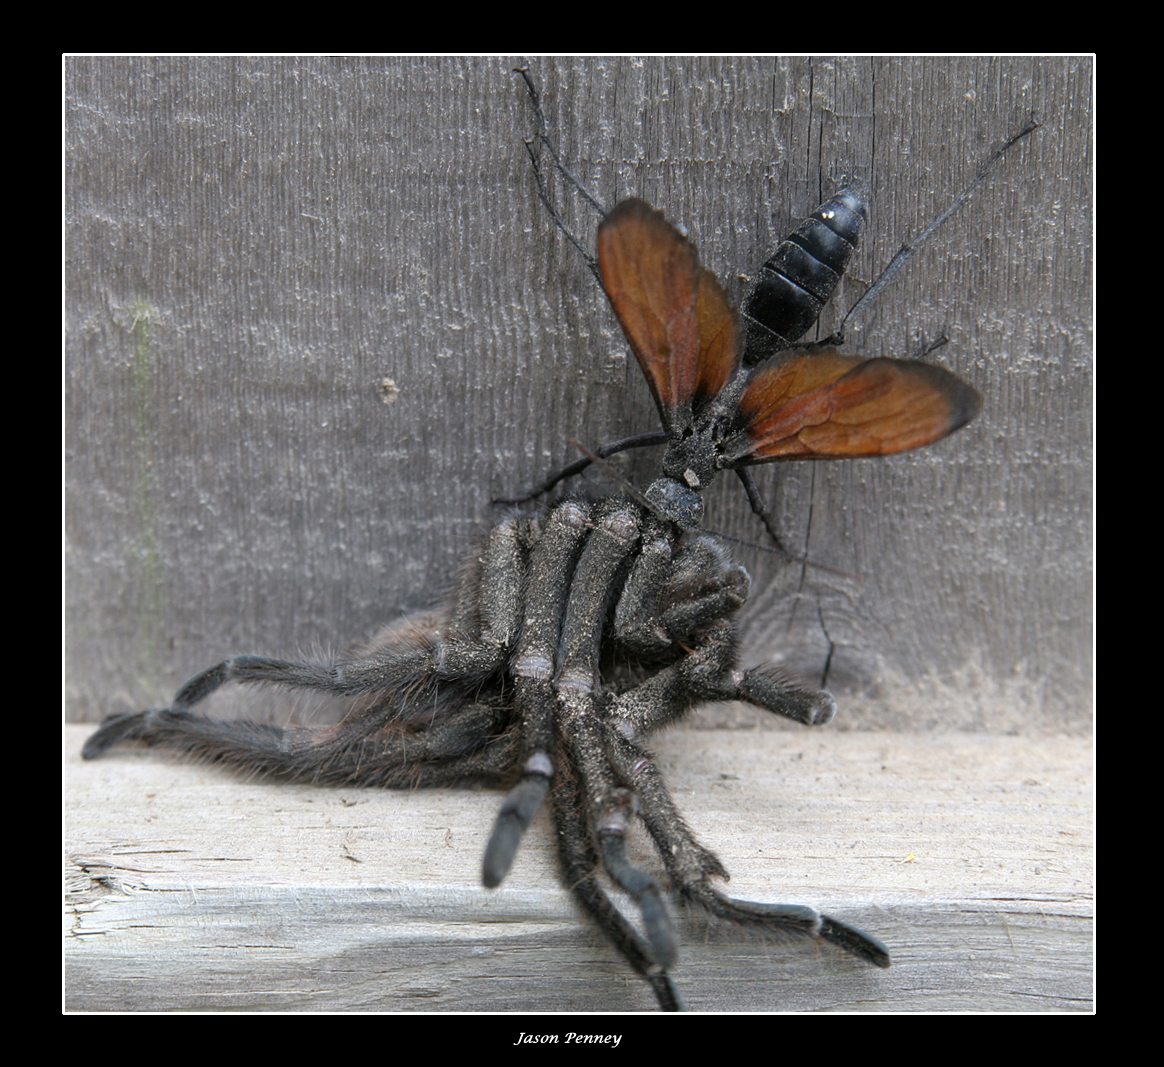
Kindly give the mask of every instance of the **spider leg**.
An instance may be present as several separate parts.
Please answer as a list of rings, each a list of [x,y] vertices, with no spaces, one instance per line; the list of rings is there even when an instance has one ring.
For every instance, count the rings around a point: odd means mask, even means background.
[[[452,609],[388,627],[369,642],[330,662],[294,662],[254,656],[233,657],[201,673],[182,686],[171,707],[111,718],[87,742],[82,755],[94,759],[119,742],[133,740],[175,748],[197,756],[296,779],[404,787],[469,780],[498,782],[508,778],[514,755],[509,728],[514,708],[502,677],[518,624],[525,546],[532,536],[529,521],[511,518],[497,525],[463,577],[459,596]],[[338,726],[307,728],[241,721],[218,721],[189,711],[229,681],[322,691],[352,699],[347,715]]]
[[[626,855],[625,835],[629,818],[638,812],[638,802],[631,790],[616,785],[592,701],[579,694],[578,698],[568,699],[563,728],[589,807],[589,821],[598,840],[604,868],[611,877],[638,905],[654,962],[665,970],[675,965],[678,953],[677,937],[657,884],[651,877],[632,865]]]
[[[82,750],[82,758],[88,760],[99,758],[113,747],[125,741],[146,740],[145,719],[152,712],[127,713],[109,716],[102,722],[97,731],[86,740]]]
[[[512,734],[513,698],[501,680],[517,623],[518,597],[505,591],[519,588],[528,525],[512,518],[498,525],[462,582],[461,595],[451,611],[388,628],[370,642],[329,663],[301,663],[251,656],[231,658],[194,677],[181,688],[171,707],[111,718],[88,740],[82,755],[94,759],[121,741],[136,740],[177,749],[200,758],[236,764],[257,773],[314,781],[404,787],[472,781],[499,783],[510,777],[516,750]],[[340,725],[313,728],[211,719],[189,711],[228,681],[319,690],[351,699],[351,707]]]
[[[714,916],[771,937],[827,941],[881,968],[890,966],[889,952],[876,938],[806,906],[747,902],[726,896],[709,884],[708,877],[717,876],[729,880],[729,875],[717,857],[698,842],[677,809],[651,756],[615,727],[605,727],[605,746],[618,773],[634,790],[640,805],[640,814],[664,862],[674,888],[686,902]]]
[[[611,762],[621,780],[632,789],[639,800],[639,814],[663,859],[672,880],[677,883],[715,876],[728,880],[731,876],[716,855],[698,842],[676,807],[666,788],[661,774],[650,753],[626,736],[624,723],[604,724],[604,743]]]
[[[523,833],[549,791],[551,777],[556,782],[554,807],[567,882],[634,968],[651,983],[663,1008],[678,1009],[680,1002],[666,971],[677,956],[677,940],[657,883],[628,860],[625,844],[626,826],[638,803],[630,791],[617,785],[601,740],[600,717],[605,699],[599,665],[609,613],[639,544],[640,509],[616,500],[593,506],[571,501],[554,509],[530,554],[523,625],[511,665],[523,731],[522,779],[504,800],[485,852],[482,879],[488,887],[498,885],[509,869]],[[600,858],[602,869],[635,900],[643,920],[645,939],[626,921],[595,880]]]
[[[250,655],[232,657],[200,673],[185,684],[175,697],[171,710],[184,711],[200,702],[228,681],[256,684],[278,685],[294,689],[323,691],[338,696],[358,697],[369,693],[405,691],[443,680],[455,680],[469,684],[485,682],[504,665],[504,649],[449,637],[372,659],[343,659],[332,662],[297,662]]]
[[[553,815],[558,834],[560,855],[566,884],[627,961],[651,986],[662,1009],[669,1012],[685,1011],[685,1005],[668,972],[653,958],[650,947],[617,908],[598,882],[595,873],[599,862],[589,831],[589,814],[574,774],[569,753],[559,750],[559,769],[552,794]]]
[[[663,523],[652,516],[643,538],[643,546],[623,590],[615,614],[615,638],[630,650],[643,655],[685,645],[702,626],[736,612],[746,602],[751,582],[744,568],[733,562],[721,541],[703,534],[684,538],[676,548]]]
[[[185,712],[159,709],[111,718],[87,741],[82,754],[85,759],[96,759],[117,743],[134,740],[183,752],[196,758],[243,767],[253,773],[304,781],[402,788],[473,781],[497,784],[509,778],[514,756],[514,738],[510,724],[512,709],[509,699],[488,695],[468,704],[460,693],[450,693],[440,705],[432,706],[434,717],[428,725],[407,720],[398,709],[380,702],[332,727],[288,727],[243,720],[218,720]]]
[[[691,654],[618,697],[612,714],[632,727],[636,734],[646,735],[682,717],[697,704],[703,702],[739,700],[810,726],[826,725],[834,717],[836,705],[831,693],[805,688],[788,680],[778,668],[763,666],[744,671],[734,670],[736,633],[729,619],[719,619],[705,630]]]
[[[645,649],[651,645],[679,644],[688,650],[682,658],[611,700],[602,726],[604,747],[616,775],[638,797],[641,817],[662,857],[674,887],[687,902],[711,914],[771,936],[828,941],[878,966],[889,966],[889,953],[875,938],[806,907],[781,904],[754,904],[725,896],[708,883],[711,876],[729,878],[720,860],[697,841],[675,806],[652,758],[636,740],[683,716],[696,702],[712,700],[742,700],[813,726],[830,721],[836,708],[831,695],[793,685],[772,667],[736,670],[736,632],[730,616],[746,598],[748,578],[717,540],[703,535],[684,539],[669,557],[670,542],[664,537],[646,538],[615,614],[616,637],[631,647]]]
[[[880,968],[890,968],[891,958],[887,948],[874,937],[805,906],[796,905],[755,903],[727,897],[704,881],[676,887],[687,902],[716,917],[774,938],[794,937],[828,942]]]
[[[460,594],[447,626],[431,624],[405,631],[391,630],[367,647],[331,662],[296,662],[249,655],[230,658],[193,677],[177,694],[170,710],[187,711],[229,681],[322,691],[340,696],[357,697],[372,693],[416,691],[446,680],[469,686],[482,684],[502,670],[520,618],[520,578],[524,568],[524,540],[529,537],[528,525],[512,517],[494,527],[476,564],[462,580]]]
[[[610,791],[606,802],[595,824],[604,867],[621,888],[629,894],[639,907],[655,960],[664,968],[674,967],[678,954],[678,941],[658,885],[653,878],[632,865],[627,856],[625,835],[630,818],[639,812],[639,801],[630,789],[618,788]]]
[[[482,882],[489,889],[500,885],[511,867],[522,838],[548,794],[555,767],[548,750],[552,743],[553,723],[556,712],[556,697],[548,680],[518,677],[515,685],[522,727],[522,778],[506,797],[499,811],[483,857]]]
[[[522,731],[520,764],[523,776],[504,801],[487,844],[483,862],[483,883],[490,889],[500,884],[511,866],[522,836],[546,797],[555,768],[552,756],[557,697],[553,684],[562,627],[574,569],[590,527],[590,508],[582,502],[569,501],[555,508],[548,516],[530,555],[526,580],[515,584],[525,589],[524,622],[511,668],[515,677],[515,694]]]
[[[487,845],[483,863],[483,883],[488,887],[498,886],[511,866],[522,836],[547,795],[554,767],[551,756],[560,689],[591,691],[599,684],[597,658],[614,578],[638,542],[638,516],[626,505],[612,501],[594,517],[591,506],[579,501],[568,501],[552,511],[530,555],[524,623],[511,666],[523,730],[522,779],[504,800]]]
[[[636,902],[642,918],[652,963],[646,973],[649,977],[674,966],[678,951],[677,939],[657,882],[628,861],[625,838],[628,821],[637,811],[637,800],[629,789],[619,786],[602,740],[601,720],[605,699],[598,661],[610,607],[619,587],[628,560],[640,543],[641,512],[617,501],[604,507],[579,561],[571,587],[561,638],[561,656],[557,682],[560,705],[561,736],[580,782],[590,835],[597,840],[604,870]],[[626,953],[625,939],[609,928],[622,952]],[[628,957],[641,972],[641,964]]]
[[[743,672],[736,670],[736,630],[729,618],[748,598],[749,579],[745,569],[733,562],[721,541],[703,534],[683,539],[677,550],[658,528],[650,528],[615,612],[614,636],[630,650],[643,653],[681,646],[689,648],[690,653],[618,698],[614,715],[630,723],[639,735],[647,734],[686,714],[697,702],[741,700],[809,725],[822,725],[832,720],[836,704],[829,693],[806,689],[787,680],[775,667],[759,667]]]

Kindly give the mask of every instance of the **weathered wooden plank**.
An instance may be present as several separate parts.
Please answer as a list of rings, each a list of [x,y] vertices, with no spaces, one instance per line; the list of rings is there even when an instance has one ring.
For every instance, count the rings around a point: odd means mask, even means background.
[[[511,875],[497,892],[478,886],[480,860],[499,797],[477,791],[365,791],[245,781],[225,772],[131,750],[91,764],[77,759],[85,727],[69,727],[67,845],[72,891],[67,914],[66,1004],[80,1010],[653,1011],[652,995],[576,908],[557,877],[552,834],[544,817],[527,835]],[[833,952],[762,944],[686,920],[678,979],[692,1010],[924,1010],[1077,1011],[1091,1008],[1093,861],[1090,746],[1081,740],[822,732],[812,735],[677,730],[660,740],[660,758],[677,800],[702,840],[717,850],[733,875],[730,891],[745,898],[810,903],[872,931],[892,948],[895,966],[882,973]]]

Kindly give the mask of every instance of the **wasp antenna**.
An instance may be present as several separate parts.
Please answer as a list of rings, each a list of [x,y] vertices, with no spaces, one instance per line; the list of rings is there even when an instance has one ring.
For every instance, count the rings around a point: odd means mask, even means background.
[[[574,233],[569,229],[550,196],[540,158],[540,148],[544,147],[550,154],[555,168],[598,213],[604,219],[607,213],[604,207],[581,183],[563,162],[557,149],[546,133],[546,123],[538,92],[528,71],[528,66],[513,68],[524,80],[536,121],[535,135],[524,142],[531,161],[539,196],[551,219],[579,253],[601,286],[602,281],[597,262]]]
[[[547,124],[540,103],[540,96],[529,74],[528,66],[514,68],[514,73],[520,74],[526,85],[531,104],[534,110],[537,121],[537,129],[535,139],[549,151],[554,161],[556,169],[563,175],[585,201],[589,203],[602,217],[606,216],[607,210],[585,187],[572,173],[563,161],[556,147],[546,132]]]

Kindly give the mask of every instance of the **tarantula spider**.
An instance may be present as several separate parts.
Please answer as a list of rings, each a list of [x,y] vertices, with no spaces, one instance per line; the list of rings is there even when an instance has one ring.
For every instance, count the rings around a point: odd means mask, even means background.
[[[835,708],[831,695],[792,686],[770,667],[738,671],[733,616],[747,598],[749,577],[713,536],[684,532],[635,502],[567,500],[545,514],[512,516],[495,527],[468,567],[455,602],[422,626],[388,631],[365,647],[332,662],[291,662],[248,655],[229,659],[196,676],[179,691],[171,707],[111,718],[88,740],[82,755],[91,760],[122,740],[139,740],[294,780],[390,787],[512,783],[485,851],[483,884],[496,887],[509,870],[524,830],[549,794],[566,882],[633,967],[649,982],[664,1010],[680,1010],[683,1002],[668,972],[677,959],[677,941],[659,884],[628,861],[624,837],[631,818],[640,817],[661,856],[673,889],[690,905],[765,934],[825,940],[882,967],[889,955],[876,939],[806,907],[741,902],[722,895],[709,880],[728,875],[720,860],[694,838],[675,806],[642,739],[679,718],[700,701],[740,700],[813,726],[831,721]],[[324,691],[351,700],[353,710],[339,726],[314,728],[212,720],[189,710],[228,681]],[[621,914],[596,876],[601,869],[638,904],[645,937]]]

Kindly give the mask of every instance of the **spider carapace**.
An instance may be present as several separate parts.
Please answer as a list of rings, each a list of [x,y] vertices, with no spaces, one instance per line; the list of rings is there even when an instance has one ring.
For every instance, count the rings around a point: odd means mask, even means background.
[[[916,360],[860,359],[825,347],[789,348],[833,290],[865,213],[862,196],[848,191],[825,205],[806,224],[807,241],[784,242],[746,306],[745,327],[688,240],[642,200],[626,200],[613,209],[598,228],[598,265],[604,287],[659,407],[666,447],[662,473],[640,500],[570,498],[550,509],[513,512],[492,529],[467,566],[455,599],[442,610],[393,628],[332,661],[296,662],[249,655],[227,659],[183,685],[170,707],[109,718],[86,743],[83,756],[94,759],[122,740],[139,740],[292,780],[403,788],[478,783],[509,788],[485,851],[482,879],[487,887],[502,882],[535,811],[548,800],[557,832],[565,882],[632,967],[649,983],[664,1011],[684,1006],[671,976],[679,946],[661,885],[627,858],[626,829],[637,819],[657,849],[671,893],[684,904],[762,935],[830,943],[879,967],[889,966],[889,953],[875,938],[809,907],[736,901],[715,886],[727,869],[687,828],[644,741],[701,702],[738,700],[811,726],[830,722],[836,706],[828,693],[799,687],[770,667],[738,668],[735,615],[748,597],[749,577],[718,538],[699,531],[700,494],[716,471],[769,461],[880,456],[930,444],[968,422],[979,408],[977,393],[948,372]],[[338,726],[314,728],[212,720],[192,710],[210,693],[229,681],[324,692],[348,701],[351,710]],[[632,925],[607,892],[611,882],[633,898],[641,922]],[[836,220],[847,212],[852,231]]]

